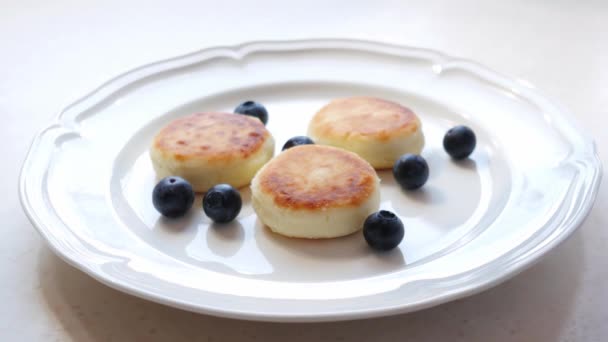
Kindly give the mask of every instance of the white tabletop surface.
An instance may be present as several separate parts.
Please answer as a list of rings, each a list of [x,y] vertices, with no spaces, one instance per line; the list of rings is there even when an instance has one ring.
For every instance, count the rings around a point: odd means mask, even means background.
[[[65,105],[109,78],[141,64],[215,45],[226,45],[255,40],[331,37],[361,38],[436,49],[455,56],[473,59],[510,76],[526,79],[571,110],[596,141],[603,161],[608,160],[608,22],[608,1],[545,0],[481,1],[405,1],[309,0],[287,5],[287,1],[165,1],[140,1],[0,0],[0,133],[3,140],[0,173],[0,212],[5,221],[0,230],[0,341],[390,341],[606,341],[608,337],[608,211],[608,185],[602,185],[594,209],[578,231],[535,266],[499,286],[475,296],[411,314],[360,321],[316,324],[280,324],[239,321],[194,314],[138,299],[106,287],[53,255],[23,214],[17,195],[17,179],[20,166],[33,135],[50,121]]]

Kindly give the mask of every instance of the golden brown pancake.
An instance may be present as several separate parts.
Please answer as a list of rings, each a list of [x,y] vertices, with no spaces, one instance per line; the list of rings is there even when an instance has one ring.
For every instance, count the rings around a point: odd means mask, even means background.
[[[300,145],[284,151],[261,169],[252,182],[253,205],[259,218],[274,231],[287,236],[310,238],[326,238],[346,235],[361,229],[364,220],[369,214],[378,209],[379,203],[379,180],[371,165],[355,154],[344,150],[327,146],[311,145]]]
[[[274,140],[263,124],[258,119],[239,114],[211,112],[209,113],[199,113],[177,119],[161,129],[154,139],[151,150],[151,157],[156,171],[159,177],[172,176],[180,176],[191,182],[196,191],[205,191],[213,185],[221,183],[227,183],[237,187],[247,185],[260,167],[273,156]]]
[[[373,166],[379,169],[392,167],[395,160],[405,153],[420,153],[424,144],[424,140],[421,129],[421,122],[412,110],[397,103],[377,98],[361,96],[334,100],[317,112],[309,124],[308,135],[318,144],[328,145],[343,148],[355,152],[368,161]]]
[[[183,160],[204,158],[209,162],[228,160],[238,158],[246,158],[260,149],[270,135],[263,124],[257,119],[240,114],[222,113],[199,113],[174,120],[162,129],[156,136],[154,140],[154,147],[164,153],[171,154],[177,159]]]
[[[366,162],[354,154],[334,148],[323,146],[306,145],[289,149],[280,155],[259,174],[260,190],[271,195],[276,206],[295,209],[313,209],[335,207],[358,206],[375,190],[377,179],[374,169]]]

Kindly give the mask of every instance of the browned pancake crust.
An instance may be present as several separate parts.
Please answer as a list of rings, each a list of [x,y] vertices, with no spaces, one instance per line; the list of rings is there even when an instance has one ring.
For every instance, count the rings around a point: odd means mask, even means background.
[[[333,147],[316,145],[301,145],[284,151],[265,166],[258,174],[260,190],[273,197],[274,203],[278,206],[291,209],[312,209],[357,206],[369,198],[377,185],[377,177],[373,168],[364,160],[353,153]]]
[[[381,141],[386,141],[395,136],[408,135],[419,129],[420,122],[416,115],[408,108],[393,102],[377,98],[361,96],[334,100],[317,112],[310,123],[315,135],[329,137],[339,138],[358,135],[363,136],[369,136]]]
[[[155,148],[166,154],[172,155],[176,160],[185,161],[192,159],[203,159],[209,161],[223,161],[238,158],[246,158],[262,147],[269,134],[262,122],[258,119],[238,114],[212,112],[208,113],[199,113],[176,119],[163,128],[156,136],[153,144]]]

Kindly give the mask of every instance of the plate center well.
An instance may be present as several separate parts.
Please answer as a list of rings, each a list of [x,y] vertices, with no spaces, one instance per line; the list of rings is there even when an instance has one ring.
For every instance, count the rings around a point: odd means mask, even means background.
[[[509,183],[509,169],[499,148],[493,145],[486,133],[460,115],[437,103],[409,94],[359,84],[321,83],[307,83],[267,85],[237,90],[207,97],[175,108],[166,115],[146,125],[136,133],[115,160],[115,172],[112,181],[112,198],[115,210],[125,226],[154,248],[169,256],[194,265],[219,272],[251,277],[290,281],[323,281],[355,279],[393,272],[427,262],[465,244],[485,229],[501,211],[507,199]],[[148,148],[154,134],[169,121],[177,117],[203,111],[232,111],[235,106],[244,100],[253,99],[261,102],[268,108],[270,116],[268,127],[276,141],[277,154],[288,137],[305,135],[310,118],[319,108],[333,98],[367,94],[398,102],[414,110],[422,120],[426,143],[422,155],[426,158],[430,168],[430,179],[422,189],[415,191],[402,191],[395,182],[390,171],[378,171],[382,184],[382,209],[394,211],[403,221],[406,231],[404,240],[398,249],[387,253],[376,253],[369,249],[360,233],[337,239],[314,241],[286,238],[273,233],[259,222],[250,205],[250,192],[247,187],[240,190],[244,200],[243,210],[236,221],[226,226],[215,226],[202,212],[200,194],[188,216],[177,220],[168,220],[161,217],[152,206],[151,193],[156,181],[148,153]],[[468,124],[476,130],[478,145],[470,160],[453,162],[442,149],[443,133],[456,124]]]

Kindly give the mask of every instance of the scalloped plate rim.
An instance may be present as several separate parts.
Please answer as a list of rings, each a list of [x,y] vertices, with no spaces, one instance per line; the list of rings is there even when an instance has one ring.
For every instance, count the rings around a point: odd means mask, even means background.
[[[54,253],[73,266],[112,288],[149,300],[182,309],[224,317],[265,321],[333,321],[383,316],[414,311],[443,303],[483,291],[517,274],[535,263],[546,253],[570,236],[583,221],[591,210],[601,182],[602,167],[594,142],[578,125],[567,111],[553,101],[542,95],[528,82],[510,78],[469,60],[453,58],[439,51],[369,41],[346,39],[307,39],[303,40],[271,41],[254,41],[232,46],[210,47],[176,57],[147,64],[118,75],[72,103],[59,113],[51,124],[37,134],[30,146],[22,166],[19,178],[19,195],[21,204],[29,220],[45,240]],[[60,128],[76,132],[72,126],[74,122],[66,121],[66,116],[80,106],[88,104],[81,112],[93,107],[107,96],[103,93],[110,90],[110,94],[130,84],[129,80],[141,72],[145,72],[149,75],[178,68],[169,64],[177,62],[183,66],[188,65],[187,60],[194,57],[200,63],[202,55],[217,52],[228,52],[232,58],[241,59],[256,51],[263,51],[270,47],[281,51],[288,47],[301,45],[322,46],[334,46],[334,48],[368,50],[379,53],[392,49],[404,51],[415,51],[429,56],[435,60],[440,60],[442,65],[451,63],[463,66],[471,73],[491,75],[495,79],[509,83],[512,89],[517,89],[522,93],[528,92],[547,101],[561,112],[560,119],[565,120],[584,142],[585,157],[578,160],[585,165],[587,185],[579,210],[571,215],[569,224],[541,248],[534,251],[525,258],[511,265],[510,269],[485,280],[467,284],[442,296],[438,296],[425,302],[406,305],[398,305],[388,308],[324,312],[284,314],[271,314],[221,310],[217,308],[196,306],[132,286],[126,282],[110,277],[102,271],[75,259],[73,255],[61,250],[53,238],[50,227],[38,218],[37,211],[31,204],[26,191],[31,160],[35,153],[43,136],[51,130]]]

